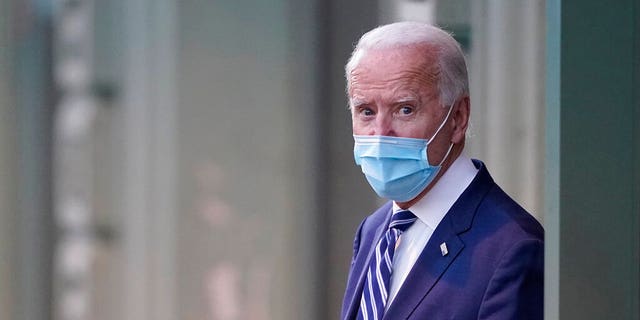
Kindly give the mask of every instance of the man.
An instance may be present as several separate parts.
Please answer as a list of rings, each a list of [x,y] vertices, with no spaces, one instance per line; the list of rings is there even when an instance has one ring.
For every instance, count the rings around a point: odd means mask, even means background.
[[[342,319],[543,319],[543,229],[539,223],[500,189],[493,181],[482,162],[468,158],[463,152],[470,113],[470,103],[467,70],[463,54],[458,44],[449,34],[433,26],[412,22],[402,22],[376,28],[361,37],[346,67],[347,89],[352,115],[355,159],[372,187],[380,196],[391,200],[365,219],[356,233],[353,258],[342,308]]]

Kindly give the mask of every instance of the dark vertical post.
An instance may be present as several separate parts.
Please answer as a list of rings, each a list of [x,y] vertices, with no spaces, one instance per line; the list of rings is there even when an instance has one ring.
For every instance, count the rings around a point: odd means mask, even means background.
[[[51,195],[51,151],[52,121],[54,101],[52,70],[51,29],[52,2],[44,1],[13,1],[14,14],[22,18],[16,20],[13,32],[14,41],[13,72],[15,79],[15,97],[17,114],[18,144],[18,211],[16,215],[17,226],[16,267],[17,293],[15,297],[15,315],[17,320],[43,320],[51,318],[51,281],[53,238],[53,229]]]

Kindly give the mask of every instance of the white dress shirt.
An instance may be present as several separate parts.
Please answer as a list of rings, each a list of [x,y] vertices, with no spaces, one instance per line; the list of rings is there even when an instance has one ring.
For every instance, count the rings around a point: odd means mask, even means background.
[[[391,305],[401,286],[438,225],[455,202],[469,185],[474,178],[478,171],[473,164],[470,158],[461,154],[454,162],[425,196],[408,209],[418,218],[401,236],[400,242],[395,251],[393,261],[393,269],[387,307]],[[393,206],[393,212],[402,211],[394,201]]]

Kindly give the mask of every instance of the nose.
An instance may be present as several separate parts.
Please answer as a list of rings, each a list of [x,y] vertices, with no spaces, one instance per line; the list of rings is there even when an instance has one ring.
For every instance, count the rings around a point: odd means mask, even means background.
[[[383,113],[377,115],[375,123],[373,130],[373,135],[390,136],[395,136],[395,132],[393,129],[393,122],[391,117]]]

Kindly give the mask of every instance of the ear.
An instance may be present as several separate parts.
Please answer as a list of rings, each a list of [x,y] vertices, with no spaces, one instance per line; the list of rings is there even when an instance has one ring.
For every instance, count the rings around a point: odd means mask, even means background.
[[[458,102],[454,107],[453,114],[452,114],[454,129],[453,127],[452,139],[451,137],[453,143],[458,144],[465,140],[466,133],[468,126],[470,114],[470,100],[469,96],[466,96],[461,99]]]

